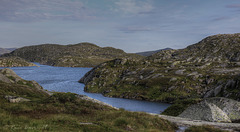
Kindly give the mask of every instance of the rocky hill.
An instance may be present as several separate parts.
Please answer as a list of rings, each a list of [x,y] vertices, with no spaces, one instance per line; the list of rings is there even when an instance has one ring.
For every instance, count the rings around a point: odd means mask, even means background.
[[[158,101],[171,103],[175,103],[179,101],[190,99],[196,100],[209,97],[224,97],[234,99],[240,101],[240,81],[239,77],[240,73],[240,56],[239,52],[240,46],[240,34],[223,34],[221,35],[216,35],[208,37],[196,44],[186,47],[188,48],[177,50],[169,50],[161,51],[148,57],[138,61],[129,59],[117,59],[103,63],[93,69],[80,79],[80,82],[86,84],[85,91],[101,93],[106,96],[113,97],[129,98],[143,100]],[[186,102],[193,103],[191,100]]]
[[[17,57],[0,57],[0,67],[17,67],[32,66],[36,66],[35,64],[31,63],[28,62],[21,58]]]
[[[222,34],[211,36],[208,37],[204,39],[196,44],[191,45],[184,49],[179,50],[175,50],[170,53],[171,52],[159,52],[151,57],[153,59],[167,59],[171,58],[171,60],[178,60],[191,62],[195,63],[218,62],[224,63],[225,62],[236,62],[240,60],[240,50],[239,52],[240,46],[240,33],[236,34]]]
[[[68,45],[46,44],[34,46],[29,46],[17,49],[9,54],[5,55],[6,56],[17,56],[31,62],[39,62],[39,63],[53,66],[74,67],[92,67],[97,65],[103,62],[111,60],[117,58],[140,58],[142,57],[135,54],[128,54],[123,51],[124,50],[117,49],[110,47],[105,47],[103,48],[93,44],[89,43],[78,43],[80,44]]]
[[[0,96],[5,96],[6,99],[11,102],[17,102],[26,101],[28,100],[22,97],[28,96],[31,97],[45,97],[49,95],[36,81],[30,81],[24,80],[16,74],[13,70],[6,68],[4,69],[0,69]]]
[[[163,50],[171,50],[171,48],[167,48],[163,49],[152,51],[139,52],[137,53],[136,54],[144,56],[150,56],[154,54]]]

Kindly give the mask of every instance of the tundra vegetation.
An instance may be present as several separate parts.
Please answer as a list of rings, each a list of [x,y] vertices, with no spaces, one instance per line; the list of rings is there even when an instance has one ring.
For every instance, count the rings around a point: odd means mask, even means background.
[[[43,88],[34,81],[27,81],[20,78],[10,69],[0,70],[0,117],[0,131],[100,131],[114,131],[118,132],[127,131],[168,131],[173,132],[177,129],[176,125],[158,117],[139,112],[129,112],[122,109],[118,110],[111,107],[80,98],[79,95],[71,93],[50,93],[42,89]]]
[[[35,64],[28,62],[25,60],[19,57],[0,57],[0,67],[19,67],[32,66],[36,66]]]
[[[193,45],[191,45],[183,49],[175,50],[164,50],[145,58],[139,60],[125,59],[116,59],[101,64],[89,71],[79,82],[84,83],[86,92],[102,93],[104,96],[113,97],[128,98],[133,99],[154,101],[171,103],[174,104],[162,113],[164,114],[176,116],[183,112],[186,108],[192,104],[196,104],[205,98],[216,97],[224,97],[240,101],[240,95],[239,74],[240,72],[240,34],[221,34],[208,37]]]
[[[80,43],[78,44],[65,45],[53,44],[45,44],[32,46],[28,46],[17,49],[12,52],[8,54],[2,55],[7,57],[12,56],[16,56],[24,59],[31,62],[38,62],[38,63],[47,65],[63,67],[93,67],[101,63],[117,58],[124,58],[139,59],[144,57],[139,55],[133,54],[129,54],[120,49],[116,49],[111,47],[100,47],[94,44],[88,43]]]

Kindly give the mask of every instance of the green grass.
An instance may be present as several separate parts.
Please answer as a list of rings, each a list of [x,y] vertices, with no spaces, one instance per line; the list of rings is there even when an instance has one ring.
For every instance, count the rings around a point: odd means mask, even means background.
[[[218,129],[220,128],[215,128],[212,126],[207,125],[203,126],[192,126],[185,130],[185,132],[227,132],[229,131]]]
[[[175,104],[173,104],[162,112],[161,114],[166,115],[173,116],[177,116],[182,113],[185,109],[189,107],[190,105],[195,104],[201,101],[201,99],[197,98],[193,99],[189,98],[191,99],[178,100]]]
[[[131,131],[164,131],[168,132],[175,131],[176,127],[175,125],[167,121],[156,116],[152,116],[145,113],[124,111],[124,109],[117,110],[110,107],[77,98],[76,94],[70,93],[55,93],[51,96],[46,95],[37,91],[30,87],[26,85],[14,84],[6,84],[2,82],[0,84],[1,88],[0,105],[0,131],[68,131],[80,131],[84,132],[93,131],[105,132],[112,131],[116,132]],[[28,102],[14,103],[9,103],[4,97],[4,95],[13,95],[27,98],[32,100]]]

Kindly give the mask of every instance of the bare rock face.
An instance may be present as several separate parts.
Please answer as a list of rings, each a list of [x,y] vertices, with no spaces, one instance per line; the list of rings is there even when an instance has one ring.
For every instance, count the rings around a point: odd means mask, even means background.
[[[182,113],[178,116],[180,117],[187,118],[195,120],[202,120],[214,122],[229,122],[236,121],[240,119],[240,102],[230,99],[217,97],[216,98],[212,98],[206,99],[203,101],[197,104],[193,105],[188,108]]]

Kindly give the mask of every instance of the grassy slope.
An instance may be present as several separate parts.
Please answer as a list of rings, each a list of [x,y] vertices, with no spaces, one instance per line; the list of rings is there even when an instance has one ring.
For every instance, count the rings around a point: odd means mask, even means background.
[[[20,84],[12,84],[0,82],[0,126],[0,131],[67,131],[125,131],[129,130],[138,131],[174,131],[176,128],[176,126],[167,121],[154,116],[151,116],[145,113],[129,112],[122,109],[120,110],[116,110],[110,107],[105,106],[95,103],[77,98],[75,94],[69,93],[56,93],[50,96],[45,93],[35,89],[32,86]],[[3,97],[6,95],[12,95],[27,98],[33,101],[28,102],[14,103],[10,103]],[[84,124],[89,123],[91,124]]]
[[[187,132],[228,132],[230,131],[224,130],[222,130],[218,128],[215,128],[211,126],[192,126],[190,127],[184,131]]]

